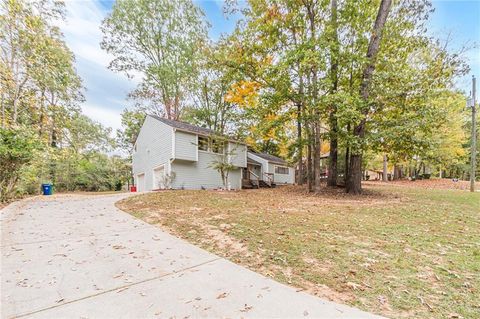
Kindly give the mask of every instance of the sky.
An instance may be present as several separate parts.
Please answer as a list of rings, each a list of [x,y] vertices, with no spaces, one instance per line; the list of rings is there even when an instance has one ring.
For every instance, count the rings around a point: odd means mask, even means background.
[[[66,0],[67,14],[66,20],[59,25],[64,33],[67,44],[76,56],[76,68],[85,88],[85,101],[81,106],[83,113],[106,126],[115,130],[121,127],[121,115],[122,110],[131,106],[132,102],[127,100],[127,94],[138,84],[138,79],[129,80],[122,74],[110,71],[107,66],[113,57],[101,49],[99,44],[102,38],[102,34],[100,30],[101,21],[108,15],[114,2],[110,0]],[[469,50],[466,55],[471,69],[471,73],[457,81],[458,87],[468,93],[471,89],[471,77],[473,73],[480,79],[480,0],[433,0],[435,10],[429,22],[432,35],[444,40],[449,33],[451,37],[451,49],[455,50],[466,44],[473,47],[476,43],[476,48]],[[211,25],[209,36],[216,41],[223,33],[227,34],[233,31],[235,24],[235,19],[225,17],[222,10],[223,0],[194,0],[204,11],[207,19]]]

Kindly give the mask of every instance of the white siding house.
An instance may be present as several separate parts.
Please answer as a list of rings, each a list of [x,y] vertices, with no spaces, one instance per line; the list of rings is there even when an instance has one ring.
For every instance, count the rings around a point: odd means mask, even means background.
[[[215,133],[210,130],[185,123],[148,115],[140,131],[136,141],[132,158],[134,179],[138,191],[147,191],[164,188],[189,189],[211,189],[223,187],[223,183],[219,172],[211,167],[215,159],[220,156],[227,156],[230,163],[234,164],[237,168],[229,173],[229,183],[231,189],[240,189],[242,185],[242,170],[247,164],[247,150],[244,144],[234,141],[227,142],[225,147],[219,148],[211,144],[205,145],[206,139],[212,137]]]
[[[285,184],[294,184],[295,178],[295,169],[289,165],[286,161],[278,157],[265,153],[261,153],[247,152],[247,170],[254,172],[254,174],[260,177],[260,180],[271,180],[274,184],[278,185]]]

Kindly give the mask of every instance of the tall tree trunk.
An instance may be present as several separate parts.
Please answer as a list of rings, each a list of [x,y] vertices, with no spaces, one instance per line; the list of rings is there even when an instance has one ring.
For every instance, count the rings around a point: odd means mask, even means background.
[[[366,106],[363,108],[363,117],[359,124],[354,127],[354,136],[363,141],[365,135],[366,121],[369,111],[369,96],[372,76],[376,66],[375,59],[378,53],[380,46],[381,35],[389,12],[392,4],[392,0],[382,0],[377,14],[369,44],[366,57],[368,62],[363,72],[360,88],[360,94]],[[346,192],[354,194],[360,194],[362,191],[361,185],[362,177],[362,157],[363,153],[361,149],[356,149],[352,154],[350,160],[349,171],[350,175],[346,187]]]
[[[382,178],[384,182],[388,181],[387,174],[388,174],[387,169],[387,165],[388,161],[387,156],[385,153],[383,156],[383,178]]]
[[[313,162],[315,178],[315,190],[316,194],[321,192],[321,176],[320,161],[321,145],[321,141],[320,128],[319,121],[316,121],[315,128],[315,138],[314,157]]]
[[[310,140],[309,138],[309,142],[307,146],[307,179],[308,191],[311,192],[313,191],[313,182],[312,184],[313,179],[313,175],[312,154],[312,145]]]
[[[313,132],[313,139],[309,140],[314,143],[311,149],[311,155],[313,155],[313,175],[311,176],[314,180],[313,183],[315,186],[315,191],[320,192],[320,152],[321,147],[320,116],[318,101],[318,73],[317,66],[313,65],[310,71],[312,82],[312,105],[314,108],[312,112],[313,114],[313,121],[314,123],[312,128]],[[316,45],[317,41],[316,36],[316,15],[315,6],[318,4],[315,2],[305,3],[309,21],[310,39],[314,44],[314,50],[316,50]]]
[[[297,181],[298,185],[303,185],[303,151],[302,134],[302,130],[301,117],[300,119],[301,113],[301,106],[299,102],[297,105],[297,133],[298,155],[298,179]]]
[[[2,128],[4,129],[6,128],[5,109],[5,101],[4,94],[2,91],[1,100],[1,104],[2,120]]]
[[[303,185],[304,181],[303,158],[303,150],[302,129],[303,107],[303,76],[299,69],[299,99],[297,102],[297,132],[298,154],[298,181],[297,181],[299,185]]]
[[[336,112],[337,114],[337,106],[334,104],[331,109],[329,117],[330,131],[330,147],[328,169],[328,173],[327,186],[336,186],[337,184],[338,143],[338,126]],[[332,41],[330,50],[331,68],[330,70],[332,83],[331,94],[333,94],[337,91],[338,83],[338,36],[337,27],[338,29],[337,20],[337,0],[331,0],[331,13],[332,35]]]
[[[403,169],[402,165],[395,164],[394,167],[394,174],[393,179],[396,180],[400,179],[404,176],[401,175],[403,175],[402,171]]]
[[[350,154],[350,148],[348,144],[347,143],[345,154],[344,174],[344,181],[345,185],[347,185],[349,176],[350,176],[349,172]],[[351,129],[351,127],[350,123],[348,123],[346,128],[347,134],[349,134]]]

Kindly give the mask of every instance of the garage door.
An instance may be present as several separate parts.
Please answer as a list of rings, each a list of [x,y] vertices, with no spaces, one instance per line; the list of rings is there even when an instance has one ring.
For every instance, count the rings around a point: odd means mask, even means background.
[[[137,190],[138,192],[142,192],[145,191],[145,174],[143,173],[138,175],[137,176]]]
[[[154,169],[153,174],[153,189],[163,189],[165,188],[164,183],[164,166],[160,166],[160,167]]]

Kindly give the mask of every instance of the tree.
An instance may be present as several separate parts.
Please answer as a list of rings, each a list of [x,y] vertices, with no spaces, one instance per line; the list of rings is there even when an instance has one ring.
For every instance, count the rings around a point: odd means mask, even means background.
[[[137,88],[131,95],[135,99],[149,103],[145,108],[149,112],[172,119],[179,119],[182,109],[186,104],[189,91],[192,86],[192,80],[196,79],[197,69],[201,48],[206,41],[206,34],[207,26],[203,18],[203,13],[191,0],[120,0],[114,4],[111,14],[103,21],[102,28],[104,36],[100,47],[115,57],[108,66],[112,70],[125,73],[129,76],[140,75],[141,81]]]
[[[37,150],[39,146],[38,141],[33,133],[33,132],[24,127],[12,128],[8,129],[0,128],[0,202],[6,201],[12,197],[19,179],[21,170],[31,162],[33,158],[35,150]]]
[[[330,27],[331,31],[330,48],[330,67],[331,89],[331,95],[335,94],[338,88],[339,51],[338,28],[338,9],[337,0],[331,0],[331,12]],[[330,139],[329,161],[328,168],[328,175],[327,186],[337,186],[337,180],[338,146],[338,130],[337,109],[335,101],[333,101],[329,115]]]
[[[365,136],[366,117],[369,111],[371,78],[375,69],[376,64],[375,60],[379,50],[383,29],[392,4],[392,0],[382,0],[378,12],[372,32],[366,56],[368,62],[367,63],[363,71],[360,87],[360,95],[362,99],[363,118],[361,119],[359,124],[354,127],[354,136],[359,138],[361,141]],[[362,153],[361,149],[357,149],[351,156],[349,166],[349,175],[347,179],[346,190],[348,193],[357,194],[361,193],[362,169]]]
[[[187,121],[193,124],[208,128],[220,134],[232,133],[234,126],[239,120],[239,113],[235,106],[227,100],[227,94],[234,81],[236,74],[229,69],[224,64],[224,60],[228,50],[227,43],[220,42],[216,44],[212,43],[207,43],[203,49],[203,54],[199,62],[197,78],[193,87],[191,97],[193,102],[191,106],[186,109],[182,119]]]
[[[118,147],[126,152],[130,157],[135,143],[141,128],[145,119],[145,113],[135,110],[131,111],[124,109],[121,115],[121,122],[123,129],[118,129],[116,135],[117,133],[117,143]]]
[[[229,173],[237,168],[235,166],[230,159],[236,155],[235,149],[230,149],[228,141],[224,137],[218,136],[219,137],[210,138],[208,142],[212,144],[211,147],[222,151],[216,154],[209,166],[214,169],[220,173],[223,185],[225,190],[230,190]]]
[[[1,96],[2,110],[2,126],[29,125],[34,125],[47,140],[54,141],[60,130],[61,122],[67,112],[76,111],[75,102],[82,99],[81,91],[81,83],[73,67],[73,55],[66,46],[58,29],[52,22],[64,17],[64,3],[57,1],[42,1],[30,2],[15,0],[2,1],[2,13],[0,21],[0,78],[2,86]]]

